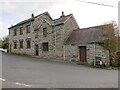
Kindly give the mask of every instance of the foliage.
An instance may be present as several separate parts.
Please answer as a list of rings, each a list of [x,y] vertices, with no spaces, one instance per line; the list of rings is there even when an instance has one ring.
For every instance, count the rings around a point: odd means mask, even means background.
[[[118,45],[117,32],[117,24],[116,26],[115,22],[111,22],[113,23],[105,24],[97,27],[101,29],[104,35],[105,38],[107,38],[103,41],[104,43],[102,46],[108,50],[109,50],[110,54],[110,59],[111,63],[115,62],[116,60],[116,53],[118,50]]]
[[[120,52],[120,35],[118,38],[118,49]]]
[[[4,49],[8,49],[9,43],[8,38],[6,37],[4,37],[2,41],[2,48]]]
[[[0,49],[2,46],[2,40],[0,38]]]
[[[120,52],[119,50],[116,54],[116,59],[117,60],[113,61],[113,66],[116,67],[120,66]]]

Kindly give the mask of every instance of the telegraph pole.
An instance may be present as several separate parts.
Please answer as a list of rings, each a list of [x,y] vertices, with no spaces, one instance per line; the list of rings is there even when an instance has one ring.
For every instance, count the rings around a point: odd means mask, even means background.
[[[120,40],[120,34],[119,36],[120,32],[120,1],[118,4],[118,51],[120,51],[120,44],[119,46]]]

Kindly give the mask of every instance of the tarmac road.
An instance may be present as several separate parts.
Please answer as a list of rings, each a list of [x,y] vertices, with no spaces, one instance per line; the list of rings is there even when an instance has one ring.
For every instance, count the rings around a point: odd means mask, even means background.
[[[118,88],[118,71],[116,70],[111,70],[99,69],[91,68],[81,65],[68,64],[66,63],[52,61],[48,61],[44,59],[35,58],[28,56],[15,55],[13,54],[2,53],[2,78],[0,78],[0,81],[2,81],[2,87],[5,88]]]

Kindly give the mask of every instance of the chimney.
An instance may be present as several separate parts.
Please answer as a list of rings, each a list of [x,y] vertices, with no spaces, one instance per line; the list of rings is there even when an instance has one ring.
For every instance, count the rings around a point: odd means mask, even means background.
[[[62,10],[62,15],[60,16],[61,18],[65,16],[63,11]]]
[[[32,12],[31,17],[32,18],[34,18],[34,14]]]

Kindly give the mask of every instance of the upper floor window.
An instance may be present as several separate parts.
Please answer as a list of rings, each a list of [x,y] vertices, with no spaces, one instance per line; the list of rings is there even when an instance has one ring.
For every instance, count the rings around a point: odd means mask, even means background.
[[[26,33],[30,33],[30,25],[27,25],[26,28]]]
[[[38,38],[38,33],[35,33],[35,38]]]
[[[14,49],[17,49],[17,41],[14,41]]]
[[[43,46],[43,51],[48,51],[49,47],[48,49],[48,42],[46,42],[42,44]]]
[[[23,27],[20,27],[20,35],[24,34],[23,33]]]
[[[45,28],[47,27],[43,28],[43,37],[47,37],[47,28]]]
[[[14,36],[18,35],[17,34],[17,29],[14,29]]]
[[[20,48],[23,48],[23,40],[20,40]]]

